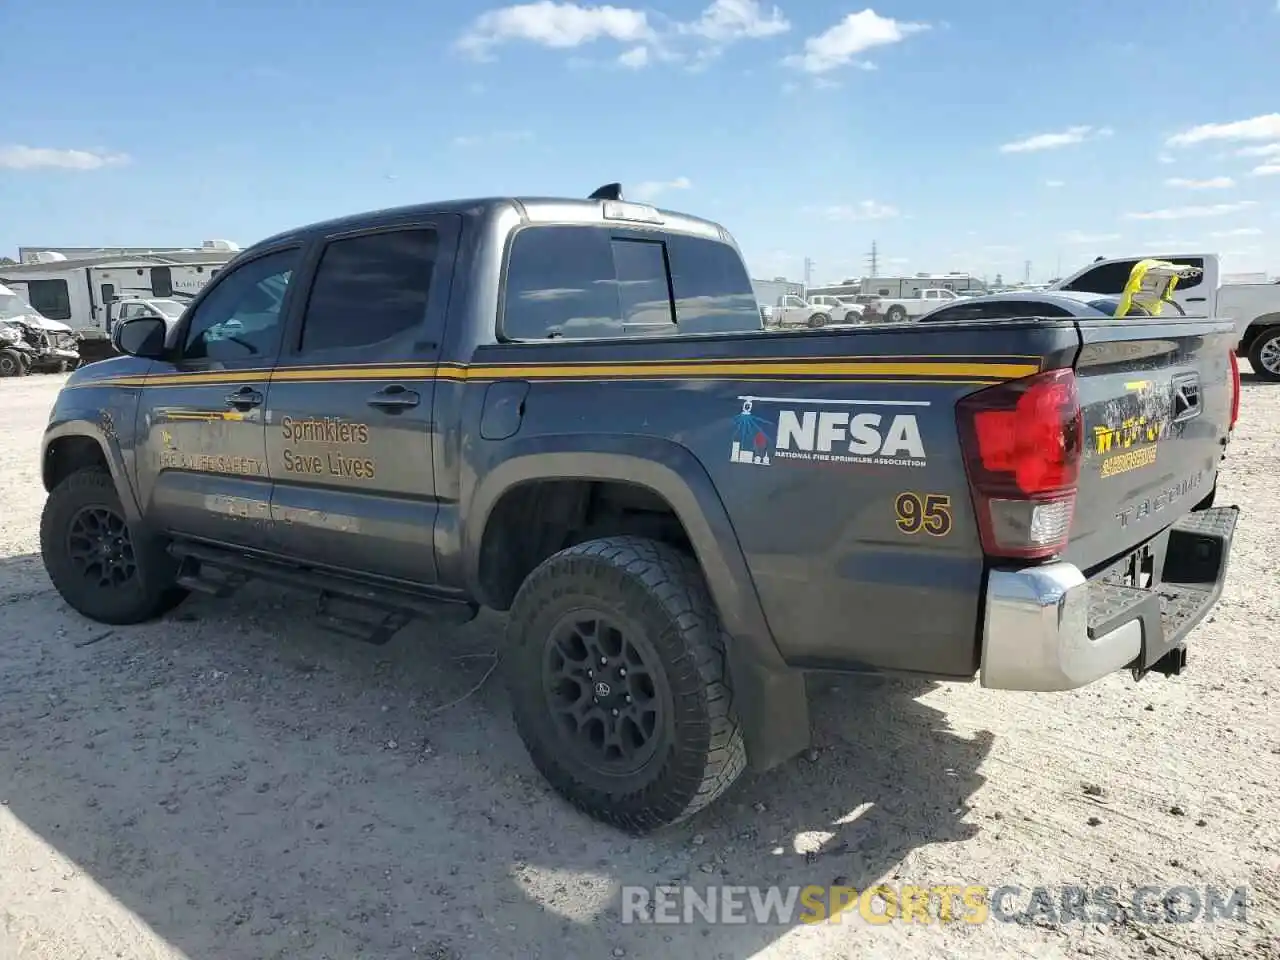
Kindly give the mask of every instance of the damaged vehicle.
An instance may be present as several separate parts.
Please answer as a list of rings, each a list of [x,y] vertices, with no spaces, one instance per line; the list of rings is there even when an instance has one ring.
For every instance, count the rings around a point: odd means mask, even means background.
[[[0,359],[0,373],[6,376],[21,375],[30,372],[66,372],[74,369],[80,365],[79,339],[68,325],[44,317],[24,298],[11,288],[0,285],[0,325],[9,332],[0,335],[4,342],[8,359]],[[26,369],[9,372],[9,367],[17,362],[16,357],[21,352]]]

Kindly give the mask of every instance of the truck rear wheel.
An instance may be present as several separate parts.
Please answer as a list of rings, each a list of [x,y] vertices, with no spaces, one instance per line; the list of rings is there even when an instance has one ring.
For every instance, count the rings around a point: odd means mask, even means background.
[[[136,537],[128,525],[111,476],[103,469],[85,469],[69,475],[50,492],[41,517],[41,550],[45,568],[59,594],[74,610],[91,619],[114,626],[148,621],[170,610],[186,597],[186,591],[176,586],[177,562],[152,540]]]
[[[718,798],[746,768],[746,750],[732,697],[722,625],[695,561],[672,548],[652,540],[628,536],[593,540],[565,549],[546,560],[527,578],[514,601],[503,653],[503,667],[517,728],[537,768],[562,797],[593,818],[637,834],[682,820]]]
[[[1274,326],[1264,330],[1255,337],[1249,345],[1248,356],[1254,373],[1262,379],[1274,382],[1280,382],[1280,326]]]
[[[907,312],[905,308],[900,305],[894,305],[889,308],[886,315],[888,322],[904,322],[907,318]]]

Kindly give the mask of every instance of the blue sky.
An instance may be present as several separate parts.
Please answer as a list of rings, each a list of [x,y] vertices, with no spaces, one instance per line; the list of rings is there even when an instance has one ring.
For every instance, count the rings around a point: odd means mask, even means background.
[[[721,221],[737,236],[755,276],[803,279],[803,258],[812,257],[814,283],[860,275],[872,240],[880,247],[882,272],[966,270],[1020,280],[1027,259],[1033,280],[1068,271],[1100,254],[1151,253],[1153,247],[1218,250],[1230,271],[1280,270],[1280,0],[1082,0],[1019,4],[1009,0],[879,0],[875,6],[807,0],[673,0],[600,6],[544,0],[513,6],[392,0],[363,5],[297,0],[198,0],[117,4],[66,0],[56,4],[9,4],[0,20],[8,88],[0,129],[0,255],[13,256],[18,245],[177,245],[224,237],[245,245],[280,229],[341,213],[425,200],[508,193],[584,195],[604,181],[621,180],[630,194]]]

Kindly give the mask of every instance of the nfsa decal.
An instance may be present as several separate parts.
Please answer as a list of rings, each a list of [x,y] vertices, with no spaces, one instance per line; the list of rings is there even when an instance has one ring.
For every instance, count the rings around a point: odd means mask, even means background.
[[[818,399],[755,397],[741,397],[742,411],[735,417],[729,459],[733,463],[767,466],[782,461],[792,461],[925,467],[926,454],[917,415],[893,409],[929,406],[927,401],[831,400]],[[755,408],[757,404],[770,404],[772,418],[766,417]]]

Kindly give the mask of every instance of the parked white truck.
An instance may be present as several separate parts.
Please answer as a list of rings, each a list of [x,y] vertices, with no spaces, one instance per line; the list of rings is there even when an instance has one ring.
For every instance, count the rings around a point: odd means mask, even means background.
[[[771,325],[784,328],[797,327],[819,328],[831,325],[856,322],[861,314],[856,304],[845,304],[833,297],[822,297],[823,302],[819,303],[797,296],[789,295],[782,298],[780,304],[771,311]]]
[[[954,291],[944,288],[927,288],[919,291],[919,296],[907,297],[876,297],[867,304],[868,313],[883,316],[887,322],[902,322],[919,317],[934,310],[954,303],[961,296]]]
[[[1237,356],[1247,357],[1256,375],[1268,381],[1280,382],[1280,282],[1220,284],[1221,270],[1217,254],[1197,254],[1156,255],[1155,258],[1200,268],[1201,275],[1179,282],[1172,298],[1187,315],[1228,317],[1234,320],[1239,338]],[[1073,274],[1052,284],[1050,289],[1073,290],[1120,296],[1135,264],[1144,257],[1098,259]]]

